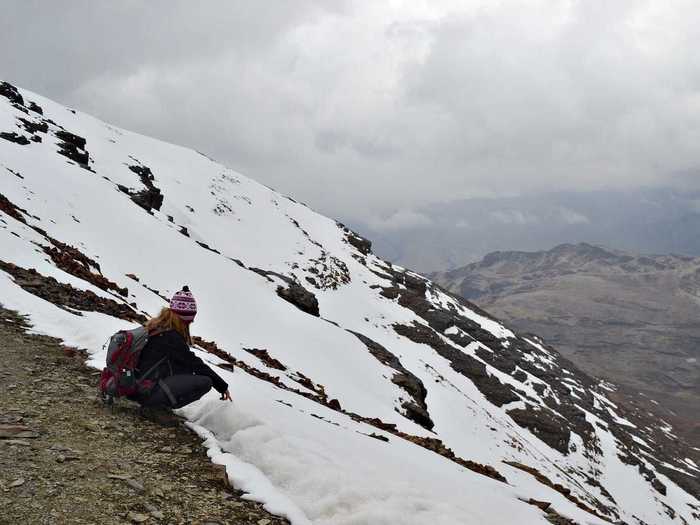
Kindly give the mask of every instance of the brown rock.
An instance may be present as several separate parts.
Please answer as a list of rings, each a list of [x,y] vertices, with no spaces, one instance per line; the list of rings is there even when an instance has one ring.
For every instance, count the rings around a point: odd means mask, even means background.
[[[544,511],[548,511],[546,510],[551,506],[551,502],[540,501],[530,498],[527,502],[528,504],[533,505],[539,508]]]

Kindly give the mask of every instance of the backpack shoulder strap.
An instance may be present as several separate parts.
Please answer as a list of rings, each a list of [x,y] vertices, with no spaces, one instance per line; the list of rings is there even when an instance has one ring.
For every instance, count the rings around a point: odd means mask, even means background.
[[[159,335],[169,330],[167,329],[159,328],[148,332],[148,337],[152,337],[158,335]]]

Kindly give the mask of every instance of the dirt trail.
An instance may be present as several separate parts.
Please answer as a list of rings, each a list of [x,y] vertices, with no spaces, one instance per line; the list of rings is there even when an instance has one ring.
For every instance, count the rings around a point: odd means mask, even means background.
[[[241,493],[227,487],[224,472],[210,463],[200,439],[182,426],[166,428],[145,420],[139,416],[135,405],[128,402],[118,404],[112,412],[106,410],[97,398],[97,371],[86,366],[80,353],[62,346],[53,338],[25,334],[27,326],[22,317],[0,307],[0,480],[0,524],[122,524],[126,523],[280,525],[289,523],[264,511],[259,504],[241,499]]]

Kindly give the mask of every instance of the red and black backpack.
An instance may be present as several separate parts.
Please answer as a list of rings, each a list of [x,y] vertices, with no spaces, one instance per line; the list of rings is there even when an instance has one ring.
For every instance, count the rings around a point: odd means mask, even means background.
[[[166,358],[164,357],[148,370],[137,378],[136,374],[141,352],[147,343],[150,335],[144,326],[129,330],[122,330],[114,334],[109,340],[107,349],[106,366],[102,371],[100,379],[100,390],[104,401],[109,404],[113,404],[114,398],[142,394],[151,390],[155,383],[148,378],[153,372]]]

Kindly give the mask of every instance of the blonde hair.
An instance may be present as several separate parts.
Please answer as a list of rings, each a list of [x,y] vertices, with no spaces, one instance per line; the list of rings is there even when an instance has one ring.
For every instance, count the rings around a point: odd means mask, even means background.
[[[187,323],[171,309],[167,307],[163,307],[157,316],[150,319],[144,325],[149,334],[158,331],[175,330],[181,335],[190,346],[192,342],[189,329],[189,324]]]

